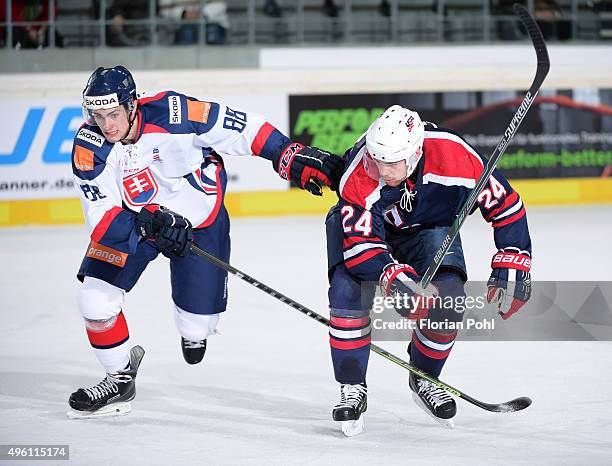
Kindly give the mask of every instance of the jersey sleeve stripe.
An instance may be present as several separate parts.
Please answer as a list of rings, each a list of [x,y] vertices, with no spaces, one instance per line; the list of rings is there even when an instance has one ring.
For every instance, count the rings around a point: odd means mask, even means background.
[[[379,254],[388,252],[384,249],[380,248],[371,249],[347,261],[345,259],[345,264],[347,268],[351,268],[356,266],[370,259]]]
[[[361,236],[348,236],[343,239],[343,248],[347,249],[357,244],[362,243],[378,243],[382,247],[386,247],[386,245],[381,239],[372,237],[370,238],[365,238]]]
[[[492,223],[492,226],[497,228],[498,227],[502,227],[511,224],[525,216],[527,214],[524,208],[525,207],[521,208],[519,212],[512,216],[506,219],[499,222],[496,222]]]
[[[275,129],[270,123],[266,122],[261,127],[258,131],[251,145],[251,150],[252,154],[259,156],[261,154],[264,147],[270,135]]]
[[[501,220],[518,211],[523,207],[523,203],[519,198],[518,202],[511,207],[507,209],[500,214],[493,217],[492,216],[492,220],[496,222]]]
[[[446,186],[464,186],[472,190],[475,186],[475,180],[471,178],[454,177],[439,175],[432,173],[428,173],[423,176],[423,184],[427,184],[432,182]]]
[[[114,219],[124,210],[120,207],[114,206],[105,213],[92,232],[91,239],[96,242],[100,242],[106,233]]]
[[[369,249],[382,249],[386,250],[387,248],[385,244],[379,243],[361,243],[351,247],[343,252],[344,259],[347,260]]]
[[[486,219],[489,220],[494,217],[498,215],[511,206],[515,204],[519,197],[517,192],[513,192],[505,198],[502,205],[493,210],[487,215]]]

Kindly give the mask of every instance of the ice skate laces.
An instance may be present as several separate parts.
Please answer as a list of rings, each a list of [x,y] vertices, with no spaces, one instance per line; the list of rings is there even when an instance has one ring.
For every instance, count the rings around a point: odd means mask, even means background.
[[[426,398],[426,400],[436,408],[444,403],[452,401],[452,397],[444,390],[438,387],[431,382],[423,378],[419,378],[418,381],[419,392]]]
[[[196,349],[203,348],[205,345],[205,340],[196,341],[184,340],[184,347],[187,349]]]
[[[118,393],[119,391],[117,383],[111,376],[106,376],[101,382],[94,386],[89,388],[85,388],[84,391],[86,392],[90,399],[95,400],[109,395]]]
[[[404,191],[400,200],[400,208],[408,212],[412,212],[412,203],[416,197],[417,191],[411,191],[406,183],[404,186]]]
[[[357,406],[362,399],[367,395],[367,389],[364,385],[360,384],[354,385],[347,384],[343,384],[341,388],[341,397],[340,404],[345,405],[353,406]]]

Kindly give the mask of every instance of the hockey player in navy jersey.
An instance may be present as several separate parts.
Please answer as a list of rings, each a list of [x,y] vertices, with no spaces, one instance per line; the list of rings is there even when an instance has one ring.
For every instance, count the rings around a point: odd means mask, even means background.
[[[486,162],[481,155],[456,133],[422,121],[417,113],[396,105],[386,110],[369,128],[365,135],[343,157],[345,165],[338,192],[339,201],[330,211],[326,222],[328,239],[330,327],[330,342],[335,378],[341,385],[340,403],[333,408],[333,420],[343,421],[343,429],[347,434],[359,432],[363,427],[361,415],[367,408],[366,374],[370,349],[370,310],[376,286],[380,286],[387,297],[404,292],[415,306],[398,310],[403,316],[419,321],[408,348],[411,363],[434,377],[438,377],[452,349],[457,332],[449,325],[436,326],[451,329],[431,331],[428,322],[460,322],[464,314],[453,309],[431,309],[431,297],[460,297],[465,295],[464,286],[467,274],[460,237],[456,238],[435,276],[431,286],[423,290],[418,283],[480,175]],[[485,220],[491,223],[497,252],[493,254],[487,299],[496,305],[503,319],[507,319],[519,310],[530,297],[531,244],[525,209],[519,196],[499,172],[495,171],[478,199],[478,205]],[[409,385],[417,404],[442,424],[450,425],[456,412],[455,401],[449,394],[426,380],[410,373]]]
[[[94,70],[83,92],[83,109],[86,122],[78,131],[74,139],[72,164],[75,181],[91,240],[77,276],[82,281],[77,299],[90,343],[107,376],[95,386],[78,390],[70,396],[71,415],[92,416],[129,411],[127,402],[135,396],[135,376],[144,352],[138,345],[130,350],[129,331],[123,311],[124,294],[131,290],[148,264],[161,253],[169,259],[175,322],[181,337],[182,354],[188,364],[201,362],[205,353],[208,336],[214,333],[227,301],[227,273],[189,251],[192,240],[223,261],[229,261],[230,250],[229,219],[223,201],[227,178],[220,153],[235,156],[255,156],[269,160],[281,177],[319,196],[324,184],[336,190],[342,166],[340,157],[292,141],[260,116],[218,103],[202,101],[173,91],[137,96],[135,83],[129,71],[122,66]]]

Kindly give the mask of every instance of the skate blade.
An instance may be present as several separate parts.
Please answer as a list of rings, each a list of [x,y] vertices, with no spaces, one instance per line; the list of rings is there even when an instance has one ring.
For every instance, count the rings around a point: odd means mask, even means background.
[[[88,419],[106,417],[119,416],[128,414],[131,410],[131,404],[128,402],[121,402],[117,403],[114,403],[108,406],[103,407],[95,411],[80,411],[71,409],[66,413],[69,419]]]
[[[454,421],[452,418],[448,419],[444,419],[436,417],[433,413],[431,413],[420,398],[416,393],[412,392],[412,396],[415,403],[427,414],[443,427],[449,429],[454,429]]]
[[[355,420],[345,421],[341,421],[343,434],[348,437],[351,437],[362,433],[364,429],[364,416],[362,415],[359,419]]]

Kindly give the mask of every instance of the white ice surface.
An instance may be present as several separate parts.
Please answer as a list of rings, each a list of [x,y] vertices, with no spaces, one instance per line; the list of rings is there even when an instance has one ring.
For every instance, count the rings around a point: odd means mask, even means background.
[[[339,390],[333,378],[325,327],[234,277],[230,279],[229,311],[222,318],[221,335],[212,337],[203,363],[192,367],[183,362],[172,318],[167,260],[154,261],[127,299],[125,311],[133,341],[147,350],[138,377],[136,399],[128,416],[82,421],[69,420],[65,414],[69,394],[78,387],[98,383],[103,374],[89,347],[75,303],[76,274],[87,240],[84,227],[0,229],[0,444],[70,444],[71,464],[286,464],[612,464],[612,344],[608,342],[458,342],[441,378],[483,401],[499,402],[527,394],[535,403],[524,412],[509,414],[491,414],[459,400],[454,431],[442,429],[414,405],[406,386],[407,372],[373,353],[368,374],[369,400],[365,433],[346,439],[329,415]],[[319,217],[237,219],[232,224],[233,265],[302,303],[327,316],[324,220]],[[534,278],[544,280],[612,280],[609,243],[612,233],[612,205],[563,208],[531,208],[529,214],[535,257]],[[471,279],[487,279],[493,247],[489,226],[475,216],[467,222],[463,238]],[[381,346],[405,357],[405,342],[383,342]]]

